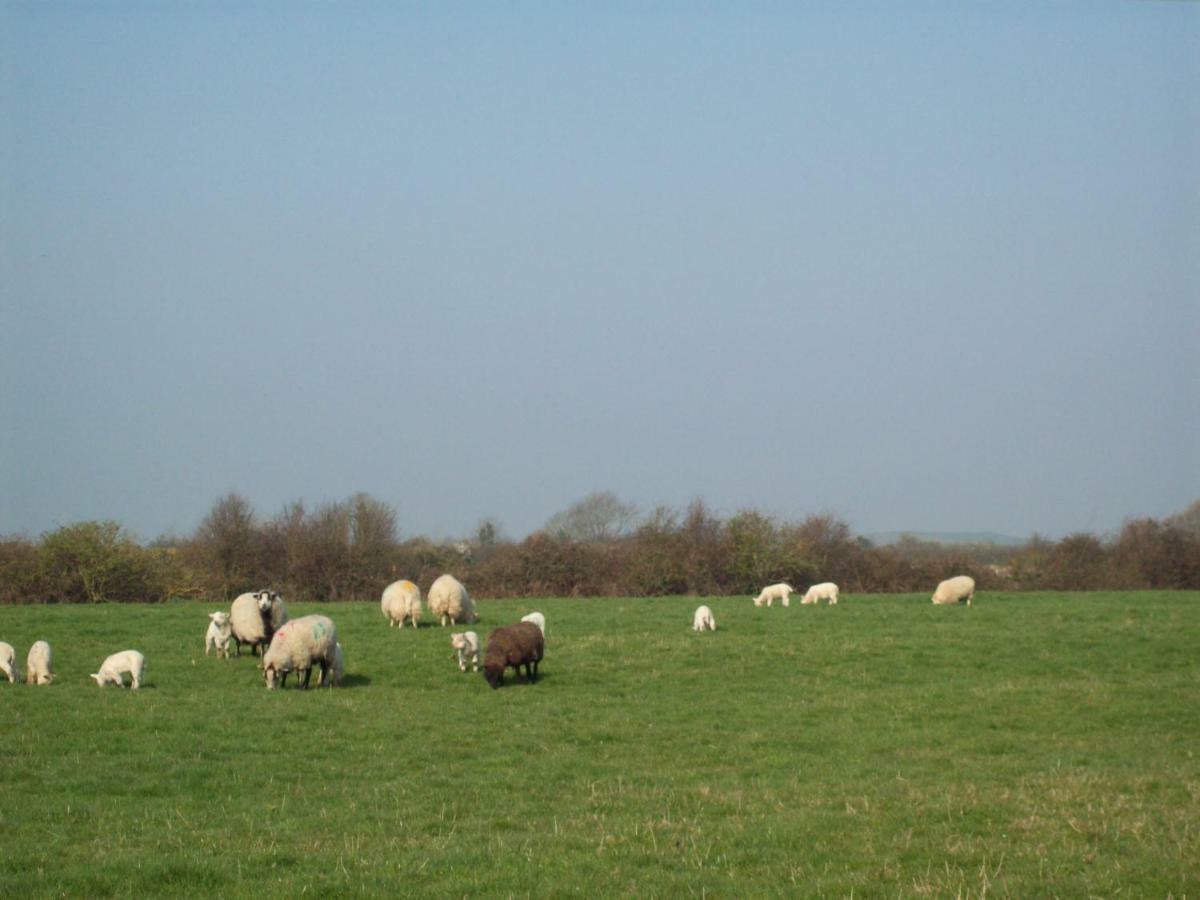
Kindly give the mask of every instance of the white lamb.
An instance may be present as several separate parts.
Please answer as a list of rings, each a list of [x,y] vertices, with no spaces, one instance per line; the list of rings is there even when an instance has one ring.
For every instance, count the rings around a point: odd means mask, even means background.
[[[539,612],[533,612],[522,617],[521,621],[530,622],[537,625],[541,631],[545,634],[545,618],[543,614]]]
[[[824,599],[828,601],[828,605],[836,605],[838,602],[838,596],[839,590],[837,584],[830,582],[812,585],[806,592],[800,601],[802,605],[814,604],[818,604],[820,600]]]
[[[443,573],[431,586],[427,595],[428,606],[431,613],[440,620],[441,625],[464,623],[471,623],[477,620],[474,609],[474,605],[465,587],[451,575]]]
[[[716,631],[716,626],[712,611],[707,605],[701,605],[694,612],[692,629],[698,632],[706,630]]]
[[[32,645],[27,655],[26,674],[26,685],[49,685],[55,678],[52,669],[52,652],[49,644],[45,641],[39,640]]]
[[[98,673],[94,673],[90,675],[100,687],[110,683],[124,688],[123,673],[129,673],[131,677],[131,686],[134,690],[139,688],[144,674],[145,659],[143,654],[135,650],[127,650],[109,656],[104,661]]]
[[[942,605],[947,605],[965,602],[969,607],[975,590],[975,581],[971,576],[961,575],[945,580],[939,583],[931,599],[933,604]]]
[[[383,614],[389,621],[389,627],[397,625],[402,628],[407,618],[415,629],[422,614],[421,593],[419,587],[410,580],[400,580],[389,585],[382,594],[381,607]]]
[[[5,642],[0,642],[0,673],[4,674],[10,683],[15,683],[19,677],[15,665],[15,651],[12,645]]]
[[[327,684],[331,687],[335,687],[340,685],[344,676],[344,660],[342,648],[340,643],[336,643],[334,648],[332,661],[329,663],[328,673],[321,672],[318,677],[318,687]]]
[[[205,655],[209,656],[210,650],[215,650],[217,658],[229,658],[228,647],[232,639],[232,627],[230,621],[230,614],[223,611],[209,613],[210,622],[205,637]]]
[[[775,599],[781,599],[783,607],[789,607],[790,593],[796,592],[795,588],[786,583],[776,583],[763,588],[759,595],[753,600],[755,607],[760,607],[764,605],[770,607]]]
[[[308,687],[312,665],[319,664],[322,682],[325,678],[333,661],[337,640],[336,627],[328,617],[321,615],[308,615],[288,622],[276,631],[263,658],[263,673],[268,689],[285,686],[287,673],[297,671],[303,689]]]
[[[466,659],[470,657],[472,664],[472,672],[478,672],[479,658],[479,639],[477,633],[473,631],[452,634],[451,639],[452,646],[456,652],[460,671],[466,672]]]

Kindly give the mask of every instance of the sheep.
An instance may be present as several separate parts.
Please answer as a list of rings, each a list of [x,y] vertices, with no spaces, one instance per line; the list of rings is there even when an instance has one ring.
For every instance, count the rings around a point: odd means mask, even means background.
[[[466,672],[466,658],[471,658],[473,672],[478,672],[479,665],[479,639],[477,633],[473,631],[469,631],[462,633],[456,633],[451,635],[451,644],[457,655],[458,664],[461,672]]]
[[[716,631],[715,619],[711,610],[707,605],[701,605],[694,612],[692,629],[695,631],[700,632],[706,630]]]
[[[319,673],[318,680],[318,687],[326,684],[330,687],[335,687],[340,685],[344,676],[344,660],[342,648],[340,643],[335,643],[332,660],[330,663],[327,676],[325,672]]]
[[[252,654],[264,652],[276,630],[288,621],[286,606],[278,593],[266,590],[240,594],[232,603],[230,615],[233,638],[238,656],[242,643],[250,644]]]
[[[975,590],[975,581],[971,576],[959,575],[945,580],[939,583],[931,599],[933,604],[940,605],[947,605],[965,602],[969,607]]]
[[[789,607],[789,594],[797,590],[786,583],[776,583],[763,588],[759,595],[753,600],[755,607],[760,607],[764,605],[770,607],[775,599],[781,599],[783,607]]]
[[[533,612],[522,617],[521,621],[530,622],[537,625],[545,635],[545,616],[539,612]]]
[[[19,674],[15,666],[15,650],[12,645],[5,642],[0,641],[0,673],[4,674],[10,683],[14,683],[19,679]]]
[[[131,677],[131,686],[134,690],[139,688],[144,674],[145,659],[143,654],[135,650],[126,650],[106,657],[98,672],[90,675],[96,682],[99,687],[111,683],[124,688],[123,673],[128,672]]]
[[[422,613],[421,594],[419,587],[410,580],[400,580],[389,585],[382,594],[381,605],[382,612],[389,622],[389,627],[398,625],[403,628],[406,617],[416,629]]]
[[[511,665],[519,675],[521,665],[525,666],[528,680],[532,683],[536,681],[538,666],[544,654],[544,638],[541,630],[534,623],[520,622],[513,625],[498,627],[489,634],[484,661],[484,677],[494,690],[502,685],[505,669]]]
[[[52,671],[52,653],[50,645],[45,640],[39,640],[32,645],[27,655],[26,672],[26,685],[49,685],[55,677]]]
[[[430,612],[439,619],[442,626],[462,623],[467,624],[477,621],[473,603],[465,587],[452,575],[444,574],[433,582],[427,594],[427,601]]]
[[[825,599],[828,601],[828,605],[836,605],[838,601],[839,588],[835,583],[829,582],[813,585],[807,590],[800,601],[802,605],[818,604],[820,600]]]
[[[210,622],[205,637],[205,655],[209,656],[210,650],[215,650],[218,658],[229,658],[228,647],[232,637],[232,628],[230,624],[230,614],[223,611],[209,613]]]
[[[330,666],[333,661],[337,640],[336,629],[333,622],[324,615],[308,615],[285,623],[273,636],[269,647],[263,657],[263,674],[268,689],[285,686],[287,674],[297,670],[301,688],[307,688],[313,663],[317,663],[321,670],[320,683],[327,677]]]

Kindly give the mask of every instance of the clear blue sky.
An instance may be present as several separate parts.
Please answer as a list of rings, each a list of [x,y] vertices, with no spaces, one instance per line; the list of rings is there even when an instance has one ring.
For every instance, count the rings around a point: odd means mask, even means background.
[[[1200,4],[1189,2],[754,4],[20,4],[0,5],[0,532],[31,534],[84,518],[116,518],[141,537],[190,532],[221,494],[239,491],[266,517],[294,498],[316,503],[364,490],[396,507],[404,534],[462,535],[488,515],[518,538],[585,493],[607,488],[643,510],[702,497],[724,515],[752,506],[787,519],[832,510],[858,530],[1110,531],[1131,515],[1168,515],[1200,496]]]

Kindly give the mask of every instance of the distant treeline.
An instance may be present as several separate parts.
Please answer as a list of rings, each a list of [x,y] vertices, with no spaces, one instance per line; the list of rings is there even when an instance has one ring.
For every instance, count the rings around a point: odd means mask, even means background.
[[[222,604],[242,591],[270,587],[300,601],[374,600],[396,578],[414,579],[424,589],[442,572],[453,572],[477,597],[568,596],[750,595],[772,581],[787,581],[801,590],[817,581],[836,581],[844,592],[930,592],[940,579],[962,572],[974,576],[982,590],[1200,589],[1200,502],[1168,520],[1130,520],[1115,537],[1075,534],[1056,541],[1035,537],[1022,546],[946,545],[906,537],[882,547],[852,533],[846,523],[831,515],[813,515],[799,522],[780,521],[753,510],[720,519],[700,500],[683,510],[661,508],[642,518],[609,493],[593,494],[552,518],[545,528],[520,541],[506,540],[494,522],[484,520],[470,539],[441,543],[418,537],[400,540],[395,510],[366,494],[311,509],[296,501],[268,520],[257,517],[246,500],[235,493],[219,499],[190,538],[165,537],[146,544],[135,541],[119,523],[90,521],[63,526],[34,540],[21,536],[0,538],[0,603],[158,602],[189,597]]]

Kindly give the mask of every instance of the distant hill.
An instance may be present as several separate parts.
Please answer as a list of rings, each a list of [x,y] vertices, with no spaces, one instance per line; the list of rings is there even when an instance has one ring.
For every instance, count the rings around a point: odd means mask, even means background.
[[[894,531],[864,535],[876,545],[894,544],[906,536],[922,541],[948,545],[963,544],[977,544],[1003,546],[1019,546],[1028,542],[1029,538],[1016,537],[992,532],[938,532]]]

